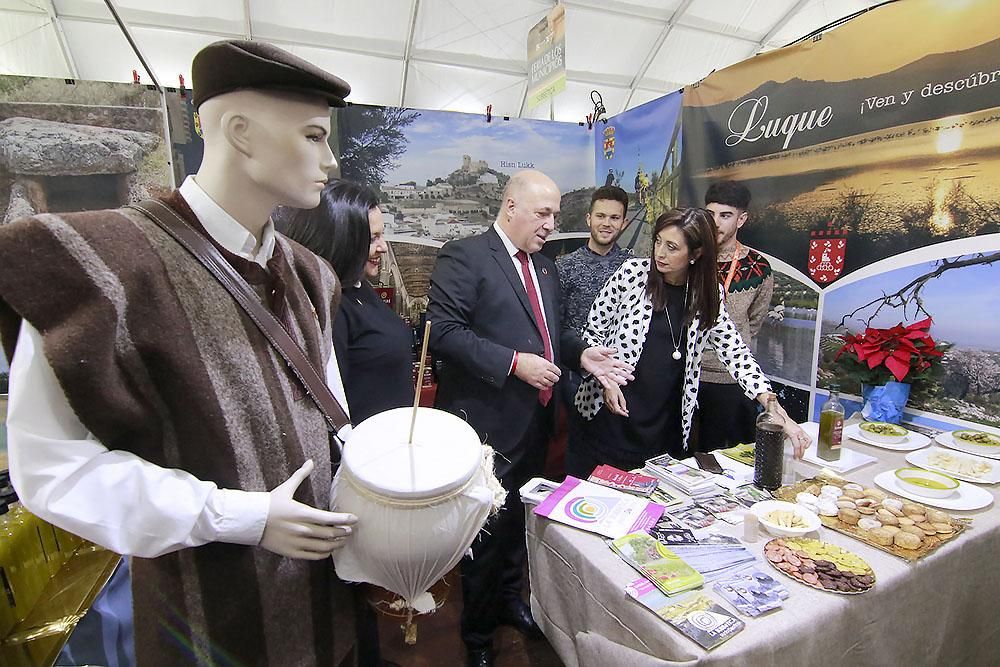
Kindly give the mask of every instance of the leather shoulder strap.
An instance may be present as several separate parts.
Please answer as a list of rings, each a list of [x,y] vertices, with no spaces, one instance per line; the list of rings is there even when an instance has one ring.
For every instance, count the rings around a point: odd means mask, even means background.
[[[173,209],[156,200],[148,199],[128,207],[141,212],[163,229],[203,265],[233,297],[288,365],[323,414],[334,435],[350,422],[340,404],[330,391],[324,379],[276,318],[262,303],[240,274],[225,260],[216,248],[201,234],[180,217]]]

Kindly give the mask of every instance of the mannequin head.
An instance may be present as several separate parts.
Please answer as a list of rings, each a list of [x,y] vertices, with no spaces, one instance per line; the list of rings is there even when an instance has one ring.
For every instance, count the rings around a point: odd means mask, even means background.
[[[199,114],[205,143],[203,162],[195,178],[199,186],[228,213],[258,238],[271,210],[279,204],[311,209],[317,206],[330,169],[336,165],[326,140],[330,130],[329,106],[345,106],[344,98],[350,93],[350,86],[339,78],[284,50],[264,42],[241,40],[224,40],[210,44],[196,54],[192,64],[193,100]]]
[[[269,211],[277,204],[311,209],[317,206],[330,169],[336,164],[328,143],[330,116],[328,103],[322,97],[268,91],[242,90],[216,96],[204,102],[199,109],[205,144],[205,155],[197,177],[198,183],[226,209],[225,201],[244,197],[255,200],[264,199],[270,203],[263,211]]]

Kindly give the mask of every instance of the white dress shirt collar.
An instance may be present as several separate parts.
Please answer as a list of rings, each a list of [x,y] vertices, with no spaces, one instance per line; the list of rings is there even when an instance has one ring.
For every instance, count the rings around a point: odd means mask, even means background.
[[[269,219],[263,229],[259,249],[255,237],[207,194],[197,183],[194,176],[188,176],[179,188],[180,193],[211,237],[227,250],[243,258],[265,266],[273,253],[275,245],[275,232],[273,222]]]
[[[498,222],[495,222],[493,226],[494,230],[496,231],[507,250],[508,254],[513,258],[519,250],[513,243],[500,226]]]

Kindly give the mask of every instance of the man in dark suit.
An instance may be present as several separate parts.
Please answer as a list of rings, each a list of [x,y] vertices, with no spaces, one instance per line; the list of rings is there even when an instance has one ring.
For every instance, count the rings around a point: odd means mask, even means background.
[[[441,364],[436,406],[465,418],[497,453],[496,471],[508,495],[503,509],[473,546],[474,558],[462,562],[463,592],[462,636],[472,665],[492,665],[492,635],[498,624],[512,625],[531,637],[540,634],[521,596],[525,555],[524,512],[517,489],[542,470],[554,413],[553,388],[561,374],[556,362],[562,349],[562,360],[600,377],[603,382],[626,382],[631,370],[613,358],[615,349],[584,347],[582,340],[571,334],[560,340],[559,280],[553,261],[538,253],[555,226],[561,199],[557,184],[539,171],[522,171],[513,176],[505,189],[497,221],[486,233],[446,244],[440,251],[431,279],[427,317],[432,322],[429,347]]]

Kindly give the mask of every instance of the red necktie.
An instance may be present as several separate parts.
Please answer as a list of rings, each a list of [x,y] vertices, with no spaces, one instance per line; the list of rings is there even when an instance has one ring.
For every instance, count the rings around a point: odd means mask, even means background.
[[[519,260],[527,294],[533,313],[536,324],[542,335],[545,359],[551,362],[553,358],[551,345],[541,306],[529,266],[528,254],[519,250],[516,254],[517,259]],[[539,402],[546,407],[552,396],[553,391],[551,387],[539,391]]]

